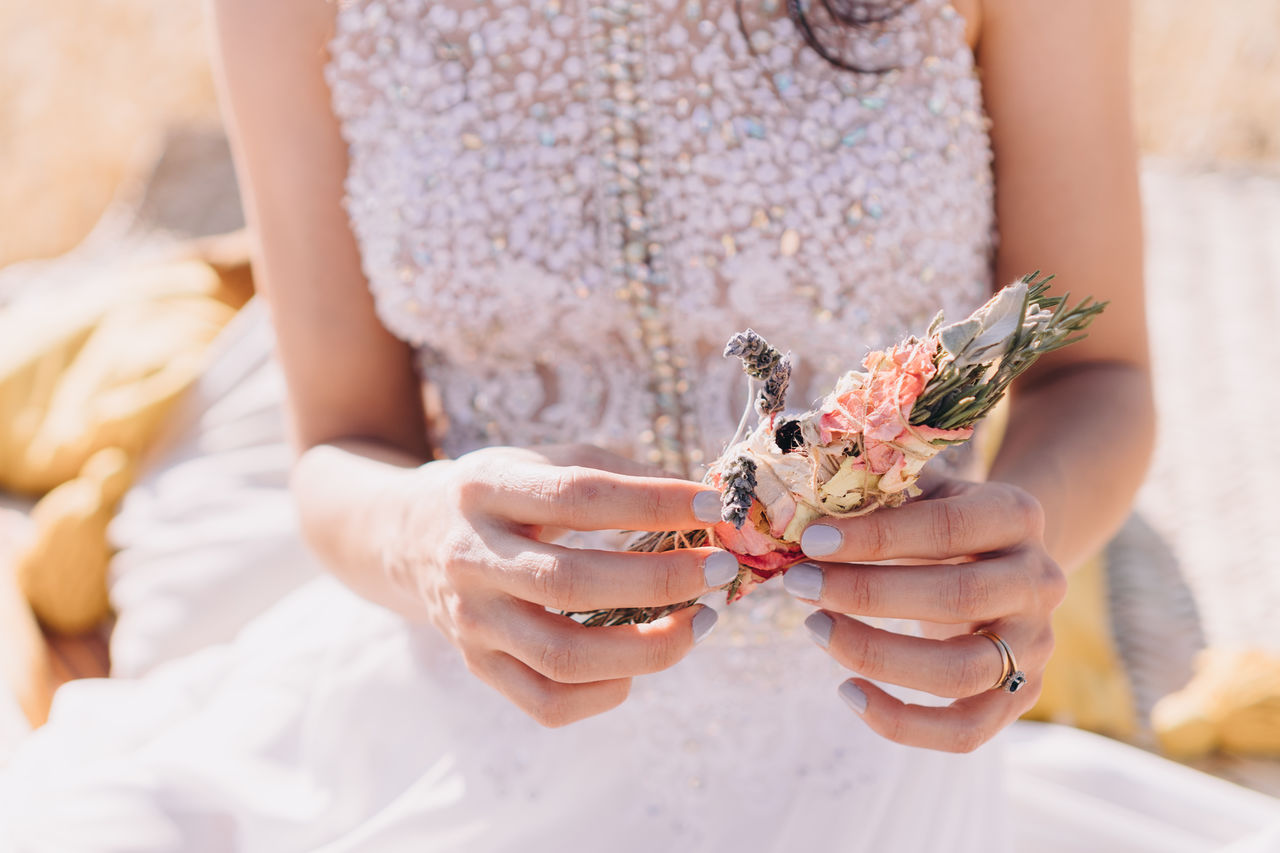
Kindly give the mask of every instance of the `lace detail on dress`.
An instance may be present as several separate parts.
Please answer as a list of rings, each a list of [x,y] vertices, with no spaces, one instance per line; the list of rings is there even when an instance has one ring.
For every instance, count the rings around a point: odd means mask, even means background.
[[[917,0],[886,28],[851,48],[856,62],[896,69],[881,75],[848,72],[830,65],[808,48],[776,0],[727,0],[362,0],[341,8],[327,74],[350,154],[346,202],[380,316],[391,330],[420,349],[422,373],[438,390],[443,414],[436,437],[451,456],[488,444],[589,441],[686,471],[715,455],[733,431],[744,389],[737,365],[719,356],[728,335],[750,325],[797,358],[792,403],[803,407],[868,350],[923,327],[940,305],[953,317],[973,309],[989,292],[993,220],[989,141],[962,19],[938,0]]]

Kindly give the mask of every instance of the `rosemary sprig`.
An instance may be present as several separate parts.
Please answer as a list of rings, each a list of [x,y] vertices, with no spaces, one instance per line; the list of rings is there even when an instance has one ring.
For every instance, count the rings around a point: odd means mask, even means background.
[[[1073,306],[1069,305],[1070,294],[1047,296],[1051,275],[1036,279],[1041,274],[1037,271],[1023,277],[1022,282],[1028,286],[1016,327],[1003,352],[994,359],[970,363],[953,353],[940,351],[937,362],[938,371],[913,406],[910,423],[944,429],[954,429],[969,426],[985,416],[1000,400],[1013,380],[1028,369],[1042,355],[1080,340],[1083,331],[1108,304],[1086,299]]]

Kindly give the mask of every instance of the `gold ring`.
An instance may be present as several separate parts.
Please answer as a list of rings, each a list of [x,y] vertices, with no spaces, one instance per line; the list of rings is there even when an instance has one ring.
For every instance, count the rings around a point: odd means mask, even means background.
[[[1010,693],[1017,692],[1026,682],[1026,675],[1018,669],[1016,661],[1011,649],[1005,640],[994,632],[983,628],[973,632],[974,635],[981,635],[992,641],[995,645],[1002,659],[1002,670],[1000,676],[993,685],[991,689],[1002,689]]]

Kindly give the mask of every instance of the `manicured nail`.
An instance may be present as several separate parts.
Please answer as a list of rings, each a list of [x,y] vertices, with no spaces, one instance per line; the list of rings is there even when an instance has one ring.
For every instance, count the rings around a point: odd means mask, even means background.
[[[721,495],[715,491],[702,491],[695,495],[692,501],[693,513],[698,520],[709,524],[713,524],[721,521]]]
[[[820,598],[823,585],[823,570],[814,563],[800,563],[787,570],[783,577],[784,588],[790,594],[797,598],[815,601]]]
[[[821,611],[816,611],[806,618],[804,625],[814,640],[823,648],[828,648],[830,638],[834,623],[831,616]]]
[[[838,692],[841,697],[855,713],[861,715],[865,713],[867,706],[867,698],[864,692],[852,681],[845,681],[838,687]]]
[[[718,614],[713,608],[702,605],[700,610],[693,618],[691,625],[695,644],[699,643],[712,631],[718,620]]]
[[[806,528],[803,532],[801,542],[802,549],[806,555],[813,557],[821,557],[835,553],[841,545],[843,536],[840,531],[834,527],[822,524],[814,524]]]
[[[720,587],[732,581],[737,575],[739,571],[739,564],[737,558],[727,551],[720,550],[711,554],[704,560],[704,575],[707,585],[711,587]]]

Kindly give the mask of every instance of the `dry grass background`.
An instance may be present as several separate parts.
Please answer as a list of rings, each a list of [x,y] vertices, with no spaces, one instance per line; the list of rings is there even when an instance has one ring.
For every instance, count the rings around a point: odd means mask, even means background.
[[[89,230],[123,182],[154,155],[162,132],[178,123],[217,121],[199,0],[0,0],[0,266],[20,259],[56,255],[75,245]],[[1135,0],[1134,63],[1139,137],[1145,153],[1199,163],[1280,163],[1280,0]]]
[[[56,255],[74,246],[90,230],[122,183],[156,156],[164,128],[184,122],[217,122],[217,113],[199,1],[189,0],[0,0],[0,266],[20,259]]]
[[[1144,153],[1187,160],[1194,164],[1266,162],[1273,166],[1280,163],[1280,0],[1135,0],[1134,75],[1138,135]]]

